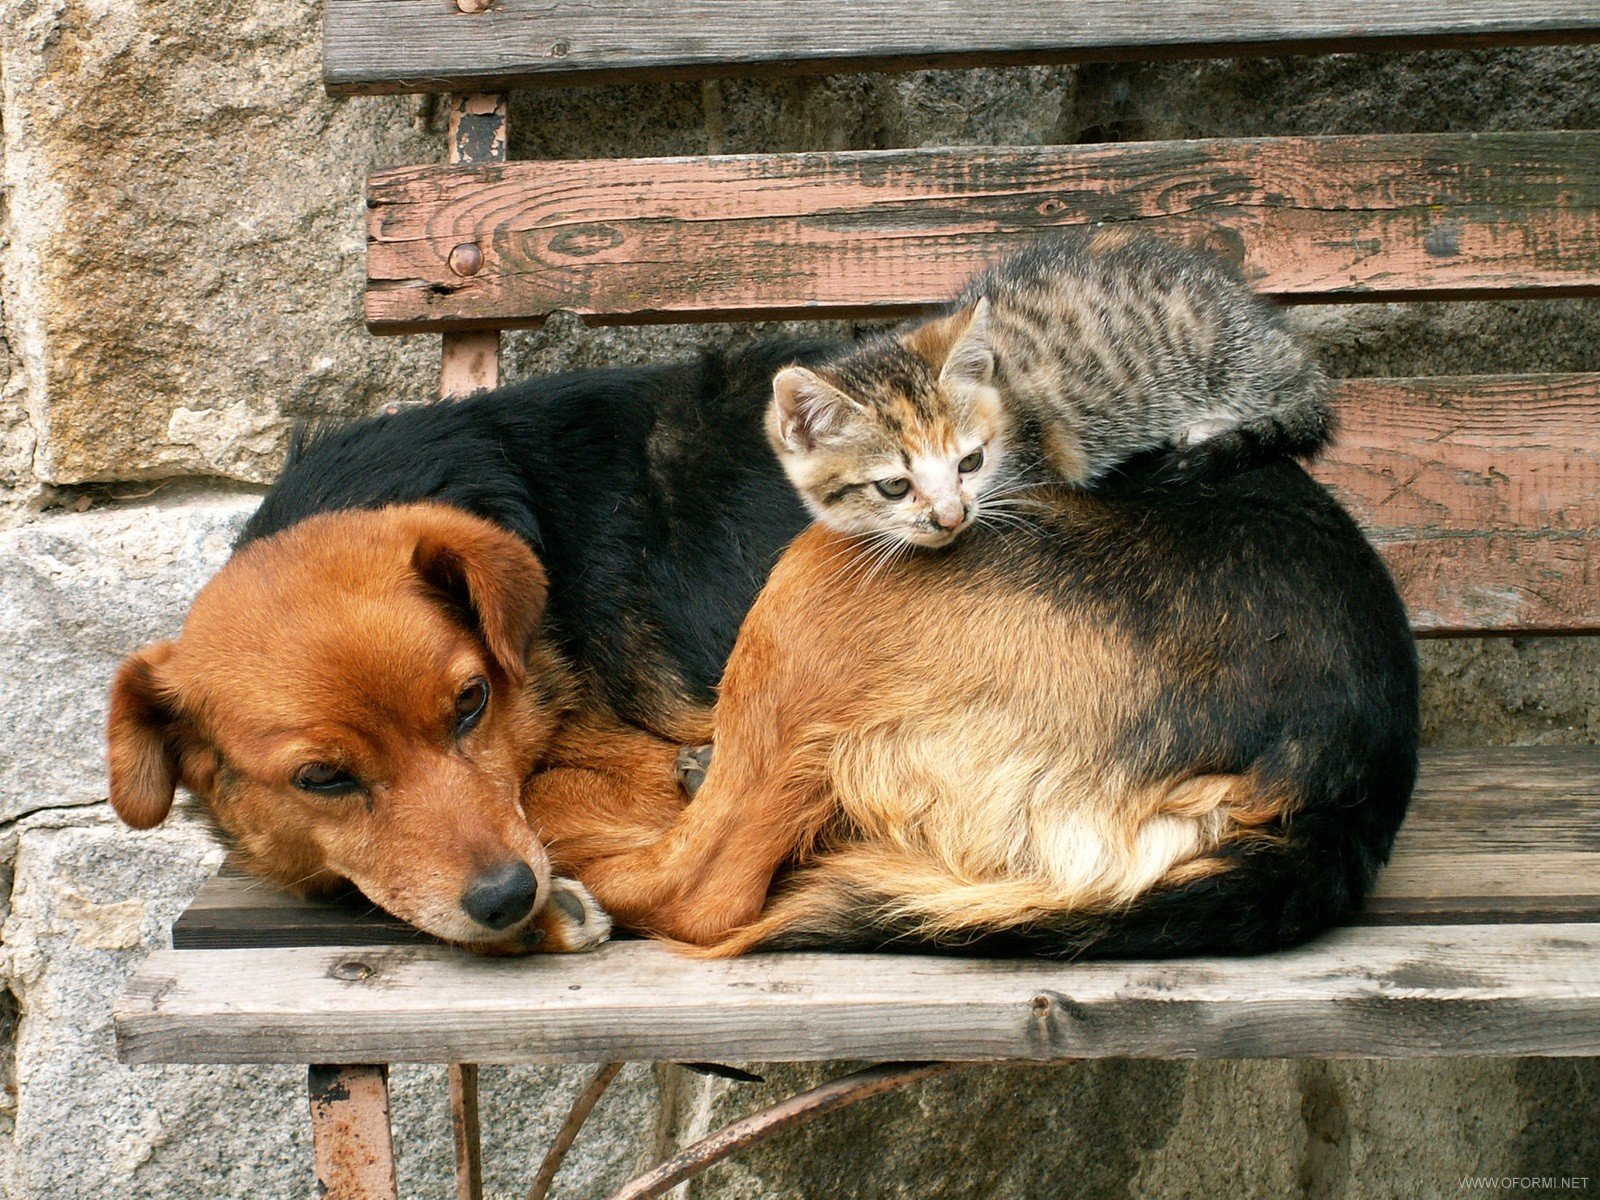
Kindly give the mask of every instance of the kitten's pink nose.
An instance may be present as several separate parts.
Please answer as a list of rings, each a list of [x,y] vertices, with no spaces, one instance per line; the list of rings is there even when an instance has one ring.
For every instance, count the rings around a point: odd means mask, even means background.
[[[956,529],[965,521],[968,509],[965,503],[957,498],[936,502],[931,509],[936,525],[947,531]]]

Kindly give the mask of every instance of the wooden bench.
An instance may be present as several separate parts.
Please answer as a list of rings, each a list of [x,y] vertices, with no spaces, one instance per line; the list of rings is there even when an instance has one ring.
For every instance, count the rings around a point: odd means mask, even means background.
[[[497,383],[499,329],[535,325],[560,308],[603,323],[902,315],[947,297],[972,270],[1044,229],[1085,222],[1126,222],[1233,254],[1261,289],[1297,303],[1566,296],[1600,293],[1600,131],[1366,136],[507,164],[505,88],[555,83],[900,67],[1600,40],[1600,10],[1589,0],[1339,0],[1271,4],[900,0],[895,21],[857,0],[814,0],[801,21],[789,1],[328,0],[325,79],[333,92],[450,92],[449,164],[384,171],[371,178],[367,321],[376,333],[442,332],[444,396]],[[120,1052],[128,1063],[309,1063],[318,1177],[328,1197],[394,1197],[384,1063],[452,1063],[459,1198],[477,1196],[476,1063],[862,1059],[881,1063],[717,1134],[617,1193],[649,1197],[759,1135],[958,1063],[1107,1057],[1600,1055],[1600,748],[1440,750],[1427,755],[1412,814],[1366,914],[1346,928],[1272,959],[1069,964],[795,954],[693,963],[643,941],[618,941],[587,957],[481,960],[439,945],[369,908],[294,902],[225,872],[206,886],[116,1006]],[[1394,569],[1421,635],[1600,632],[1600,375],[1345,380],[1340,391],[1343,437],[1318,472],[1355,511]],[[568,1137],[608,1076],[603,1070],[576,1106]]]

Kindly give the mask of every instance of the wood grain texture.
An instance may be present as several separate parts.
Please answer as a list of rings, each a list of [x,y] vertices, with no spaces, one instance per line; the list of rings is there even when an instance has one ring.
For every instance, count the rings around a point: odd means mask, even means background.
[[[1600,747],[1428,751],[1413,802],[1391,860],[1359,924],[1456,924],[1549,921],[1600,921]],[[420,945],[431,939],[362,900],[338,905],[297,900],[230,870],[207,882],[171,931],[177,949],[320,946]]]
[[[653,942],[612,943],[588,955],[483,960],[446,948],[157,951],[143,964],[114,1010],[120,1055],[125,1062],[459,1061],[586,1062],[621,1060],[1016,1059],[1041,1061],[1083,1057],[1411,1057],[1437,1055],[1592,1055],[1600,1053],[1600,923],[1343,929],[1270,959],[1202,959],[1140,963],[983,961],[904,956],[764,954],[716,962],[688,960]]]
[[[1593,294],[1600,290],[1600,132],[1354,136],[1132,143],[1114,145],[883,151],[572,162],[518,162],[474,169],[428,166],[378,172],[370,179],[367,320],[376,333],[535,325],[559,308],[605,323],[905,314],[945,300],[982,267],[1049,229],[1116,222],[1212,248],[1239,262],[1259,290],[1297,301]],[[450,253],[466,243],[482,251],[482,267],[466,279],[449,267]]]
[[[1342,380],[1337,396],[1341,432],[1314,473],[1338,495],[1379,547],[1396,578],[1418,633],[1434,635],[1493,632],[1567,632],[1600,630],[1600,374],[1550,376]]]
[[[429,937],[359,897],[336,901],[304,900],[276,891],[259,881],[223,874],[208,881],[172,928],[173,945],[183,949],[239,946],[378,945],[408,945],[430,941]]]
[[[1030,0],[901,0],[891,7],[852,0],[807,0],[802,9],[788,0],[679,0],[655,4],[623,0],[497,0],[482,13],[462,13],[451,0],[328,0],[324,43],[324,79],[330,91],[350,93],[445,91],[632,79],[701,78],[756,72],[801,72],[1167,57],[1183,57],[1593,40],[1600,35],[1600,14],[1589,0],[1286,0],[1244,5],[1208,0],[1091,0],[1069,5]]]

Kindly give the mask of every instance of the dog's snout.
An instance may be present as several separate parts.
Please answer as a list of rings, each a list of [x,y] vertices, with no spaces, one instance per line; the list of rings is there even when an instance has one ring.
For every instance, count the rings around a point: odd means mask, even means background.
[[[461,899],[462,908],[479,924],[495,930],[505,929],[526,917],[534,907],[538,889],[537,879],[532,869],[521,860],[508,860],[482,871],[464,893]]]

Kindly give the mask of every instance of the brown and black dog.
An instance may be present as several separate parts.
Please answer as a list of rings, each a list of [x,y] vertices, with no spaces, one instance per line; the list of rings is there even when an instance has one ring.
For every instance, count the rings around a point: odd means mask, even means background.
[[[201,796],[258,871],[287,885],[319,888],[350,880],[387,909],[438,935],[483,949],[581,948],[606,932],[590,894],[625,924],[722,955],[760,946],[915,947],[1059,955],[1254,952],[1299,941],[1359,906],[1389,848],[1415,779],[1417,664],[1403,610],[1381,563],[1345,514],[1295,465],[1282,462],[1202,485],[1168,486],[1158,456],[1101,491],[1044,494],[1028,528],[977,531],[948,550],[900,558],[868,577],[851,568],[859,546],[815,528],[790,547],[742,626],[715,708],[715,757],[694,802],[684,807],[674,770],[677,743],[706,737],[711,713],[669,668],[681,663],[638,590],[612,633],[634,642],[630,712],[591,674],[602,657],[553,615],[556,577],[547,522],[539,534],[552,589],[527,539],[452,502],[342,507],[293,520],[247,543],[197,600],[178,642],[140,651],[118,675],[111,722],[112,802],[136,826],[160,820],[179,781]],[[714,520],[736,530],[752,510],[712,505]]]

